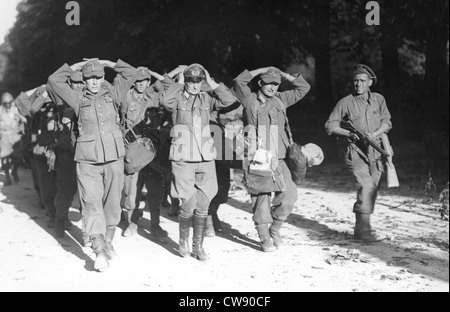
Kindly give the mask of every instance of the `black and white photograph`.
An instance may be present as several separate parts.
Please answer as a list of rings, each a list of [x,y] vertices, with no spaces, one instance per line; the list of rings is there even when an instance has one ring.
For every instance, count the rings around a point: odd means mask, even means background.
[[[167,308],[221,310],[242,307],[275,309],[295,303],[295,293],[336,293],[449,292],[449,0],[146,0],[1,0],[0,9],[0,292],[133,292],[172,293]]]

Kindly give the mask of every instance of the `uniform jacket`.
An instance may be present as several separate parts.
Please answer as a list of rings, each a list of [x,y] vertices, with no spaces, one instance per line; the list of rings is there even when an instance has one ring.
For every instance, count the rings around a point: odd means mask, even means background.
[[[161,97],[161,103],[168,111],[172,113],[173,127],[171,132],[172,142],[170,152],[170,159],[174,161],[196,162],[201,161],[210,161],[216,159],[216,149],[212,138],[209,124],[212,110],[227,107],[237,102],[237,99],[225,85],[221,83],[215,91],[217,99],[206,92],[201,92],[195,96],[190,95],[184,91],[184,85],[177,83],[172,83],[163,93]]]
[[[325,125],[326,130],[329,135],[332,135],[334,129],[339,126],[344,117],[347,116],[353,123],[356,129],[363,133],[370,133],[374,132],[380,128],[382,124],[385,124],[392,128],[391,117],[384,98],[381,94],[369,92],[368,100],[365,100],[363,96],[353,95],[348,95],[339,101],[331,113]],[[357,151],[364,159],[373,161],[380,158],[381,154],[371,147],[367,148],[365,147],[347,140],[348,148]],[[376,142],[381,145],[381,138],[377,138]]]
[[[48,78],[48,84],[53,92],[75,110],[78,120],[79,137],[77,139],[75,154],[75,161],[89,163],[105,163],[117,160],[125,156],[125,151],[124,142],[120,124],[120,120],[118,110],[119,100],[123,94],[129,90],[134,80],[136,73],[136,69],[123,61],[119,60],[113,69],[122,76],[114,86],[104,83],[97,94],[93,94],[86,89],[80,93],[75,91],[67,84],[67,80],[73,72],[69,65],[65,64]]]
[[[239,100],[244,108],[244,121],[245,125],[252,125],[258,128],[258,143],[261,148],[272,151],[280,159],[285,159],[287,147],[290,145],[286,132],[286,108],[295,104],[305,96],[310,91],[310,86],[301,75],[291,82],[294,88],[293,90],[289,90],[277,93],[273,98],[268,98],[260,91],[256,92],[252,92],[249,85],[253,78],[248,70],[244,70],[234,81],[234,89]]]

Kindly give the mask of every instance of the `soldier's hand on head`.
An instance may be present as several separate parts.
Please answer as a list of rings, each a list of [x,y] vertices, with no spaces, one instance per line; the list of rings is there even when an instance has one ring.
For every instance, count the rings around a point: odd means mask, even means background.
[[[208,71],[206,69],[204,70],[205,74],[205,79],[208,85],[214,90],[220,85],[216,83],[211,77]]]

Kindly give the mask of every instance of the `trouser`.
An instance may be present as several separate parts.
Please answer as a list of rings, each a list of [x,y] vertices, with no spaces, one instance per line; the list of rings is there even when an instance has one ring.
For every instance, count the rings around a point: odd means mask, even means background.
[[[41,197],[39,183],[37,168],[37,165],[36,156],[34,156],[30,158],[30,164],[34,188],[38,194],[41,201]],[[43,206],[42,200],[41,203]]]
[[[217,213],[219,206],[224,203],[228,202],[228,197],[230,186],[230,168],[226,166],[222,165],[218,165],[216,161],[216,170],[218,186],[218,191],[216,195],[211,201],[208,211],[208,215],[211,215]]]
[[[53,170],[49,171],[46,158],[41,156],[34,156],[36,165],[41,201],[45,208],[50,213],[50,217],[53,218],[56,216],[55,199],[57,191],[57,176],[56,171]]]
[[[214,161],[200,162],[178,162],[172,161],[172,174],[171,197],[180,199],[181,204],[180,211],[180,217],[189,218],[194,215],[201,217],[206,217],[208,213],[208,208],[211,200],[217,193],[218,188],[217,181],[216,170]]]
[[[140,192],[142,187],[138,188],[138,183],[140,172],[137,172],[129,175],[127,174],[124,175],[124,185],[122,193],[122,207],[130,213],[137,207],[138,203],[137,201],[138,197],[138,191]]]
[[[253,215],[253,220],[256,225],[272,223],[273,220],[286,221],[287,217],[293,212],[294,205],[298,198],[297,187],[292,178],[291,173],[284,160],[280,159],[278,164],[281,168],[284,181],[286,186],[286,190],[282,192],[275,192],[274,196],[271,204],[271,193],[263,193],[256,195],[251,195]]]
[[[76,164],[73,158],[75,156],[69,151],[57,149],[55,152],[56,154],[56,163],[55,161],[56,175],[57,191],[56,193],[54,205],[56,209],[56,219],[62,221],[67,219],[68,213],[72,203],[77,190]]]
[[[141,174],[142,178],[147,190],[146,198],[150,213],[151,227],[159,225],[160,221],[160,205],[163,199],[164,195],[164,175],[154,170],[149,167],[145,167],[145,168],[141,170]]]
[[[82,163],[77,163],[76,166],[78,187],[82,209],[83,219],[85,223],[86,234],[90,237],[94,235],[105,235],[107,227],[117,226],[120,221],[121,211],[120,203],[121,199],[121,194],[124,183],[124,164],[122,158],[112,162],[96,164]]]
[[[361,158],[359,154],[354,150],[350,150],[348,155],[346,158],[346,163],[348,168],[352,173],[354,177],[357,190],[357,199],[353,207],[353,213],[372,214],[374,211],[375,201],[377,196],[382,173],[383,169],[381,161],[375,161],[367,162]]]

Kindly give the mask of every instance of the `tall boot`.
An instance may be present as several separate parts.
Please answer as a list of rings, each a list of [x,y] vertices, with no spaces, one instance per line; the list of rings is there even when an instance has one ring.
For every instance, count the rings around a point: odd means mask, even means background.
[[[258,233],[258,235],[260,239],[262,250],[264,252],[274,252],[276,249],[272,242],[269,232],[268,224],[259,224],[261,225],[256,225],[256,229]]]
[[[280,230],[283,224],[283,221],[274,219],[269,229],[269,234],[273,241],[273,243],[277,249],[280,249],[284,243],[284,242],[280,233]]]
[[[209,257],[206,253],[203,248],[203,243],[205,235],[205,233],[207,218],[205,217],[201,217],[194,215],[194,222],[193,227],[194,225],[193,238],[193,256],[197,259],[201,261],[206,261],[210,258]]]
[[[206,221],[205,236],[208,237],[215,237],[215,230],[214,228],[212,215],[208,215]]]
[[[139,209],[135,209],[133,210],[127,210],[123,213],[125,214],[128,225],[122,235],[125,237],[130,237],[134,236],[137,232],[138,228],[138,221],[141,216],[139,216],[139,211],[135,211]]]
[[[113,240],[116,228],[116,226],[107,226],[105,236],[105,252],[108,260],[112,260],[117,257],[117,253],[115,251],[113,246],[112,245],[112,240]]]
[[[94,253],[95,253],[96,257],[94,264],[94,267],[96,271],[103,272],[109,269],[109,264],[107,256],[105,250],[105,243],[103,235],[99,234],[91,236],[92,245]]]
[[[186,218],[181,216],[179,216],[179,237],[180,235],[179,242],[179,252],[182,257],[187,257],[189,256],[191,252],[190,253],[189,241],[190,229],[192,222],[193,217]]]
[[[362,240],[364,243],[368,244],[384,240],[384,237],[379,236],[375,234],[372,230],[370,222],[370,218],[371,214],[367,213],[362,213],[356,212],[355,217],[354,238],[358,240]]]

